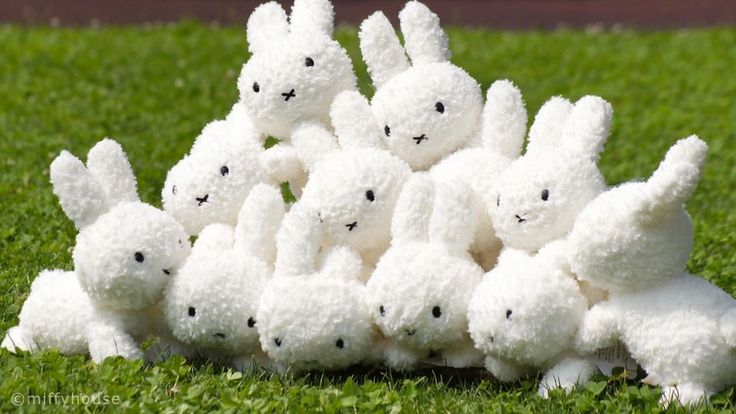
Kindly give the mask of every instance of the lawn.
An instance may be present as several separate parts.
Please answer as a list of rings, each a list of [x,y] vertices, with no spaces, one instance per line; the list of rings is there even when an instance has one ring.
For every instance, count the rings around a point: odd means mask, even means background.
[[[48,182],[48,165],[63,147],[82,156],[100,137],[115,137],[127,151],[139,180],[142,199],[160,206],[159,194],[167,170],[185,154],[200,129],[208,121],[224,116],[237,96],[235,82],[242,62],[248,57],[244,30],[185,23],[146,27],[63,29],[0,26],[0,286],[0,334],[14,325],[33,278],[44,268],[70,268],[75,229],[61,210]],[[702,183],[688,206],[696,226],[696,241],[689,268],[736,296],[736,82],[736,29],[688,30],[684,31],[592,33],[573,31],[512,33],[482,30],[450,29],[453,60],[472,74],[486,89],[494,79],[510,78],[520,86],[531,114],[552,94],[577,99],[586,94],[602,95],[615,109],[613,130],[600,164],[609,184],[650,175],[673,141],[697,132],[712,148]],[[479,372],[446,370],[405,375],[368,370],[300,377],[234,373],[204,362],[192,364],[177,358],[155,365],[111,359],[97,366],[82,357],[64,357],[54,352],[17,356],[0,351],[0,412],[16,409],[12,396],[18,392],[24,398],[54,394],[114,399],[110,405],[73,405],[75,411],[108,409],[189,411],[195,405],[205,410],[245,408],[262,411],[370,411],[439,412],[454,411],[533,412],[581,410],[588,411],[657,411],[658,389],[615,378],[600,377],[569,396],[554,394],[549,402],[536,397],[536,381],[504,386],[492,381]],[[360,59],[356,29],[342,28],[336,35],[355,61],[363,90],[370,92],[366,71]],[[714,397],[711,409],[733,411],[734,388]],[[31,412],[44,407],[27,403],[21,407]],[[62,409],[59,396],[51,407]]]

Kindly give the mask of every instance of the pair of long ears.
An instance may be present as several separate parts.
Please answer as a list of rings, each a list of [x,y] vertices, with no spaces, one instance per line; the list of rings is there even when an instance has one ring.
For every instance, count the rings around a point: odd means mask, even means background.
[[[277,2],[273,1],[258,6],[249,17],[247,24],[247,35],[250,54],[262,53],[267,50],[276,42],[291,33],[318,33],[328,36],[332,35],[334,23],[334,13],[332,3],[328,0],[295,0],[289,17]]]
[[[477,210],[479,206],[474,194],[467,185],[461,182],[451,182],[439,180],[434,180],[426,173],[415,173],[404,185],[396,205],[392,222],[392,245],[399,245],[414,242],[436,242],[445,244],[453,251],[466,251],[471,244],[477,224]]]
[[[99,142],[89,151],[86,165],[79,159],[65,150],[53,161],[50,167],[50,175],[53,191],[60,201],[61,206],[66,215],[74,222],[77,229],[81,229],[95,222],[97,218],[106,213],[120,203],[139,201],[136,180],[129,162],[121,146],[112,139],[104,139]]]
[[[695,190],[700,179],[707,154],[708,148],[707,144],[694,135],[677,141],[667,152],[664,159],[644,185],[644,196],[637,199],[638,204],[635,210],[642,222],[652,222],[668,212],[675,211],[683,206]]]
[[[276,254],[276,235],[283,219],[286,207],[278,188],[265,184],[259,184],[252,189],[241,208],[235,228],[222,224],[212,224],[203,229],[193,247],[193,255],[205,251],[234,249],[244,255],[258,258],[267,263],[274,263]]]
[[[323,276],[351,281],[358,280],[362,267],[362,262],[358,253],[349,247],[343,246],[334,246],[321,253],[322,230],[317,212],[297,202],[285,216],[277,235],[277,254],[275,268],[275,277],[301,277],[311,275],[319,271]]]
[[[447,35],[440,25],[439,17],[423,4],[417,1],[409,1],[399,14],[400,27],[404,37],[404,48],[401,44],[399,39],[387,17],[380,11],[375,12],[361,23],[359,36],[361,52],[375,87],[379,88],[392,78],[410,67],[409,58],[414,65],[449,61],[450,55]]]

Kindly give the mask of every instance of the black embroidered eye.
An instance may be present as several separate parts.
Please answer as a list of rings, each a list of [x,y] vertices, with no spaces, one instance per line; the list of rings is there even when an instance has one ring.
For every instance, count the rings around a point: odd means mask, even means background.
[[[435,318],[439,318],[442,314],[441,312],[441,308],[438,306],[434,306],[432,310],[432,314]]]
[[[307,67],[311,67],[314,66],[314,61],[311,57],[307,57],[305,60],[305,64]]]
[[[256,82],[254,82],[252,86],[253,91],[257,93],[260,91],[260,87],[258,83]]]
[[[506,319],[510,319],[511,314],[512,316],[512,311],[511,309],[507,309],[506,312]]]
[[[366,193],[366,198],[371,202],[373,202],[375,200],[375,196],[373,191],[372,190],[368,190]]]
[[[383,305],[380,305],[379,308],[379,312],[381,316],[385,316],[385,309]]]
[[[387,124],[384,128],[384,132],[387,137],[389,137],[391,132],[390,128]]]
[[[172,194],[175,195],[176,195],[177,191],[177,189],[176,185],[173,185],[172,188]]]
[[[188,314],[190,317],[194,317],[196,315],[196,311],[195,307],[189,307],[188,310]]]
[[[497,206],[500,206],[500,193],[497,197]]]
[[[222,166],[220,170],[221,175],[224,176],[228,175],[229,173],[229,168],[226,166]]]
[[[344,343],[343,339],[339,338],[336,342],[335,344],[337,348],[342,349],[344,348]]]
[[[142,263],[144,260],[144,255],[140,252],[135,252],[134,256],[135,260],[139,263]]]
[[[549,191],[546,189],[544,189],[541,194],[541,199],[545,201],[547,201],[549,197]]]
[[[249,328],[253,328],[256,324],[256,322],[254,318],[253,317],[249,317],[247,321],[247,325]]]
[[[444,107],[444,106],[441,102],[437,102],[435,105],[435,107],[436,111],[440,113],[444,113],[445,108]]]
[[[280,339],[281,338],[276,338],[275,337],[274,342],[277,347],[280,347],[282,343]]]

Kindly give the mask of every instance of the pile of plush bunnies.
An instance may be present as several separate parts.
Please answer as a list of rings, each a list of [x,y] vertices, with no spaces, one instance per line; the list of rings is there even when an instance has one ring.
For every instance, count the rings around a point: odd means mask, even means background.
[[[436,15],[420,2],[410,0],[399,14],[404,46],[384,13],[376,12],[360,25],[360,48],[376,91],[371,101],[360,95],[348,53],[332,38],[333,10],[329,0],[295,0],[290,16],[275,1],[258,6],[247,21],[250,56],[236,82],[241,96],[226,119],[207,124],[187,155],[170,170],[162,191],[163,211],[140,201],[128,159],[118,143],[105,138],[90,150],[86,164],[64,150],[50,165],[51,182],[62,207],[79,231],[73,253],[74,271],[45,270],[35,279],[16,326],[8,331],[2,347],[29,351],[54,348],[66,354],[89,354],[95,362],[111,356],[154,360],[172,354],[212,358],[240,369],[256,364],[279,371],[336,370],[360,363],[405,370],[437,364],[453,367],[484,366],[501,382],[541,374],[540,395],[558,386],[568,391],[597,373],[596,352],[621,344],[648,375],[643,381],[663,387],[662,403],[695,404],[736,381],[736,301],[724,291],[685,270],[693,239],[693,225],[683,206],[698,184],[708,147],[694,135],[674,143],[651,178],[608,188],[596,164],[610,130],[613,108],[602,98],[588,95],[574,103],[557,96],[544,103],[533,121],[522,156],[528,116],[520,91],[508,80],[492,83],[484,102],[480,85],[466,72],[450,62],[447,37]],[[288,181],[299,201],[287,206],[278,187]],[[279,143],[265,150],[268,136],[279,138]],[[141,343],[155,337],[155,345],[143,350]]]

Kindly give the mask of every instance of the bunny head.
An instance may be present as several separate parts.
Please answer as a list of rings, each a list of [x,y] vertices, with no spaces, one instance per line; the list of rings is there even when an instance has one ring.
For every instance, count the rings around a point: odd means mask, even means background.
[[[587,309],[587,302],[571,275],[547,259],[544,248],[534,258],[523,251],[508,249],[503,252],[496,267],[485,277],[474,293],[469,305],[468,317],[470,334],[477,348],[491,356],[515,361],[519,364],[538,367],[569,348],[580,323]]]
[[[707,145],[695,135],[677,142],[672,146],[657,169],[647,181],[627,183],[605,192],[590,203],[580,214],[569,237],[569,259],[571,267],[578,277],[596,287],[613,292],[630,292],[644,289],[675,277],[683,272],[691,252],[693,240],[693,230],[691,221],[683,205],[696,188],[707,153]]]
[[[220,350],[231,353],[253,353],[259,349],[256,314],[262,291],[272,274],[272,264],[275,258],[275,236],[286,208],[278,188],[262,184],[253,188],[240,212],[236,228],[221,224],[213,224],[206,227],[200,234],[192,249],[192,253],[168,286],[165,295],[164,309],[167,322],[173,334],[183,342],[197,347]]]
[[[254,10],[247,23],[247,34],[251,56],[242,69],[238,82],[241,100],[255,128],[262,133],[279,137],[288,137],[293,127],[299,122],[313,120],[327,124],[330,105],[336,94],[345,90],[353,90],[357,88],[351,61],[346,52],[332,37],[333,27],[333,7],[329,0],[295,0],[291,13],[289,17],[278,3],[272,1],[261,5]]]
[[[358,280],[362,266],[360,258],[355,251],[343,246],[327,249],[320,264],[317,259],[319,247],[319,224],[316,214],[296,204],[285,217],[277,239],[278,251],[276,266],[276,276],[268,284],[262,296],[257,316],[261,345],[271,359],[280,365],[297,371],[315,369],[340,369],[359,362],[370,352],[375,343],[375,334],[365,302],[365,288]]]
[[[396,208],[392,226],[392,246],[380,260],[367,284],[368,294],[368,305],[373,319],[384,335],[404,346],[424,351],[439,350],[452,345],[467,336],[467,304],[474,289],[482,277],[482,270],[471,258],[467,251],[473,235],[476,215],[473,194],[460,183],[433,182],[427,174],[414,175],[406,184]]]
[[[239,128],[240,124],[231,119],[209,123],[196,140],[189,154],[181,160],[168,172],[162,192],[163,209],[177,219],[189,234],[197,234],[207,225],[213,223],[235,224],[240,207],[253,186],[267,180],[266,174],[259,162],[260,149],[248,132]]]
[[[548,242],[563,237],[571,228],[577,215],[588,203],[605,189],[604,180],[596,164],[609,133],[612,115],[612,110],[609,103],[598,97],[588,96],[579,100],[574,106],[568,101],[561,98],[553,98],[542,106],[530,130],[526,153],[511,163],[500,176],[495,186],[495,199],[490,206],[490,215],[497,234],[505,246],[534,252]]]
[[[420,2],[410,0],[399,14],[401,29],[406,43],[403,48],[387,17],[381,12],[374,13],[360,25],[360,48],[376,90],[371,103],[375,124],[382,133],[390,151],[409,163],[413,170],[421,170],[429,167],[441,158],[467,143],[479,128],[483,104],[480,86],[469,74],[449,61],[450,55],[447,36],[440,26],[438,16]]]
[[[92,299],[116,309],[125,310],[143,309],[160,301],[165,283],[181,264],[190,252],[188,237],[181,226],[169,214],[139,201],[136,189],[136,181],[127,158],[119,144],[109,139],[101,141],[90,150],[86,167],[79,159],[64,150],[51,164],[50,172],[54,193],[59,197],[62,208],[79,230],[73,256],[76,271],[81,285]]]

